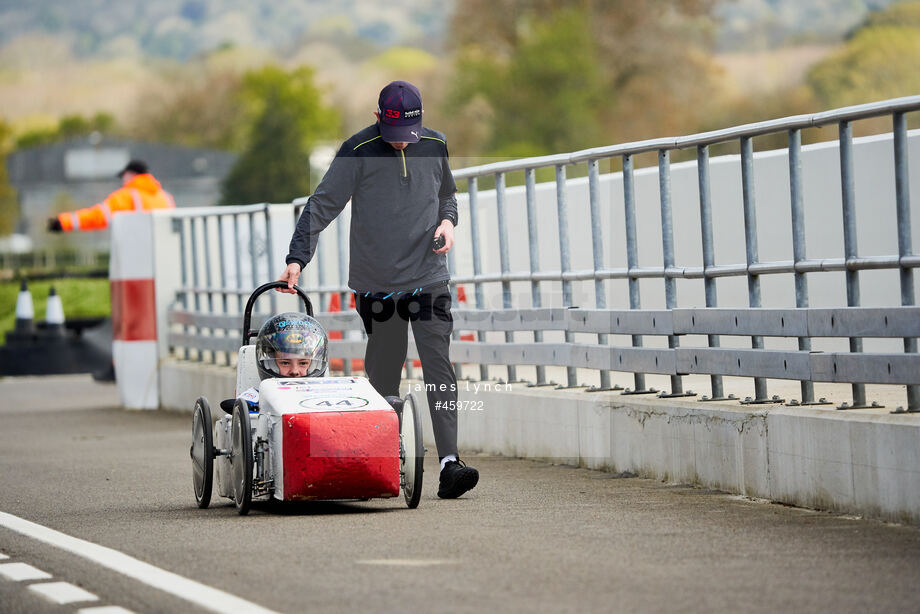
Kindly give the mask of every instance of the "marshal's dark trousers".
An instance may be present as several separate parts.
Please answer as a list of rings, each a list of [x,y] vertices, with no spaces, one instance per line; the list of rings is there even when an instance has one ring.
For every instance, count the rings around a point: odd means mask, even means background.
[[[410,322],[422,366],[432,424],[439,457],[457,454],[457,385],[455,373],[449,360],[449,347],[453,324],[451,313],[451,298],[448,285],[445,283],[418,293],[389,294],[379,293],[367,295],[356,293],[356,308],[362,319],[368,338],[364,365],[370,382],[382,396],[399,396],[402,367],[407,357],[408,329]]]

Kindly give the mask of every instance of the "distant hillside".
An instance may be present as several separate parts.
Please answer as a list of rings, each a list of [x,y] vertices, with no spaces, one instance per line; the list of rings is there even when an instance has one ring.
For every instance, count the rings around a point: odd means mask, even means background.
[[[792,44],[836,42],[862,22],[870,11],[884,8],[900,0],[723,0],[715,11],[721,22],[717,38],[720,51],[756,51]]]
[[[445,42],[450,39],[449,22],[455,7],[465,0],[243,0],[0,0],[0,122],[9,122],[14,138],[31,131],[55,129],[61,116],[74,114],[89,117],[104,111],[129,135],[145,124],[148,113],[179,95],[199,95],[190,84],[274,62],[286,68],[313,66],[327,102],[342,113],[344,131],[353,131],[371,120],[372,103],[381,84],[396,78],[410,79],[425,89],[432,121],[438,120],[438,104],[449,94],[454,65]],[[866,20],[870,10],[891,5],[897,0],[715,0],[715,60],[724,72],[730,96],[742,98],[800,84],[810,67],[841,46],[842,39]],[[759,114],[791,112],[786,109],[762,109]],[[644,4],[671,0],[637,0]],[[564,5],[567,0],[540,0]]]
[[[407,44],[437,53],[443,49],[449,19],[455,0],[225,0],[0,0],[0,49],[22,35],[51,35],[66,43],[78,58],[110,59],[140,56],[181,60],[227,45],[264,49],[283,57],[285,52],[315,42],[329,43],[355,58],[364,58],[392,45]],[[839,40],[846,32],[860,23],[871,9],[883,8],[898,0],[717,0],[717,38],[719,51],[756,51],[788,44],[821,43]]]
[[[454,0],[335,0],[28,0],[0,0],[0,48],[22,34],[46,34],[66,38],[78,56],[112,58],[131,53],[182,60],[227,44],[266,48],[280,53],[292,45],[299,46],[311,38],[337,39],[341,42],[362,41],[381,46],[410,42],[422,46],[438,44]]]

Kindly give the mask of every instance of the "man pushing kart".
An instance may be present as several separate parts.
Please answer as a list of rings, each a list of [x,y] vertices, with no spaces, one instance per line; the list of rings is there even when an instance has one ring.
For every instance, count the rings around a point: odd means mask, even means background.
[[[453,330],[446,253],[452,248],[457,217],[456,185],[449,166],[445,135],[422,126],[422,104],[419,90],[408,82],[394,81],[381,90],[376,113],[377,121],[345,141],[300,216],[290,244],[286,268],[278,280],[286,283],[291,294],[305,265],[313,258],[319,233],[352,201],[349,286],[355,293],[356,305],[368,337],[364,366],[371,384],[383,396],[398,396],[402,370],[407,354],[409,322],[412,328],[421,363],[441,469],[438,497],[457,498],[477,485],[479,472],[460,461],[457,446],[457,384],[449,358],[450,336]]]

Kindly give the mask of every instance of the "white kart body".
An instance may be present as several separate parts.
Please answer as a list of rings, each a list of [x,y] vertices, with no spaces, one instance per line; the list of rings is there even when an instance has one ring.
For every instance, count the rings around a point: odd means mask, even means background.
[[[391,406],[371,385],[365,377],[283,378],[260,380],[256,369],[253,344],[239,349],[237,384],[237,397],[250,388],[256,388],[259,392],[258,412],[249,412],[254,456],[253,471],[253,500],[266,500],[272,497],[284,501],[285,472],[283,448],[284,434],[283,421],[287,419],[289,428],[297,419],[293,417],[302,414],[317,414],[340,415],[344,412],[388,412],[396,418]],[[234,498],[229,457],[221,454],[215,460],[217,489],[220,496]],[[215,447],[222,450],[230,449],[231,427],[231,415],[223,415],[215,424],[214,433]],[[398,459],[398,443],[391,453]],[[387,493],[375,496],[394,496]]]

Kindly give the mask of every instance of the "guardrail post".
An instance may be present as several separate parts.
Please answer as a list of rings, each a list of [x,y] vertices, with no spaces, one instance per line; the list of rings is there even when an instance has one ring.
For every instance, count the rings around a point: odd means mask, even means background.
[[[233,214],[233,244],[234,262],[236,274],[236,289],[240,291],[237,295],[237,313],[243,313],[243,300],[242,291],[243,289],[241,248],[239,214]]]
[[[226,269],[224,228],[225,230],[225,216],[217,214],[218,251],[219,249],[219,272],[221,288],[221,294],[222,312],[225,316],[229,314],[228,303],[228,295],[226,291],[228,288]],[[225,366],[231,366],[231,352],[226,352],[224,356],[224,362]],[[226,337],[226,330],[224,334]]]
[[[274,280],[277,273],[272,263],[273,248],[272,229],[270,219],[270,208],[268,204],[264,204],[265,241],[266,266],[267,274],[266,282]],[[277,301],[277,293],[273,291],[269,293],[270,310],[272,314],[278,314]]]
[[[749,303],[750,308],[758,308],[762,306],[759,276],[750,272],[751,265],[755,264],[759,261],[753,165],[753,143],[751,137],[741,137],[741,161],[743,205],[745,238]],[[753,399],[748,397],[741,403],[748,404],[755,404],[783,402],[778,396],[768,397],[766,378],[760,377],[754,377],[755,395]],[[752,349],[764,349],[763,337],[759,335],[752,335]]]
[[[527,215],[530,271],[532,276],[539,271],[539,250],[536,209],[536,196],[535,169],[531,168],[525,170],[526,210]],[[540,292],[540,282],[532,278],[531,282],[532,302],[533,309],[541,308],[542,304]],[[555,382],[546,382],[545,365],[536,365],[536,386],[541,386],[549,384],[555,385]],[[534,330],[533,335],[535,344],[543,341],[543,334],[541,330]]]
[[[260,281],[258,278],[258,257],[256,240],[255,219],[255,212],[248,213],[249,237],[249,243],[251,274],[251,287],[254,288],[260,285]]]
[[[209,314],[214,314],[213,294],[213,290],[211,267],[210,241],[209,237],[208,220],[208,216],[202,216],[202,233],[204,256],[206,294]],[[217,361],[217,351],[210,351],[210,362],[215,365]],[[207,329],[210,334],[214,335],[214,329]]]
[[[474,277],[478,277],[481,273],[481,265],[480,246],[478,228],[478,177],[469,177],[468,182],[468,188],[470,215],[470,228],[472,247],[472,256]],[[476,309],[483,309],[484,305],[482,282],[476,281],[474,286]],[[488,365],[480,363],[480,381],[489,380]],[[477,340],[481,343],[485,342],[486,331],[477,331]]]
[[[508,250],[507,223],[505,212],[505,174],[500,172],[495,174],[496,188],[496,208],[498,224],[499,251],[501,271],[503,275],[510,273],[510,266]],[[512,307],[511,287],[510,281],[504,280],[501,283],[503,299],[503,308],[508,309]],[[518,381],[515,366],[506,364],[507,374],[507,379],[509,383]],[[507,343],[514,343],[514,331],[506,331],[504,336]]]
[[[188,284],[186,240],[185,224],[185,220],[181,218],[173,219],[173,230],[179,233],[180,255],[180,276],[182,289],[178,297],[181,301],[183,309],[187,311],[189,307],[188,294]],[[183,357],[186,361],[190,359],[190,348],[186,346],[183,349]],[[183,332],[187,334],[191,328],[184,324],[182,327]]]
[[[318,240],[315,248],[313,260],[313,267],[317,272],[317,283],[320,288],[326,287],[325,258],[321,250],[322,243]],[[319,304],[316,309],[316,312],[323,312],[328,310],[328,295],[324,292],[319,292]]]
[[[563,297],[563,305],[567,308],[573,306],[572,287],[572,281],[566,278],[566,274],[571,270],[568,236],[568,226],[566,192],[566,171],[564,163],[555,166],[556,174],[556,191],[558,226]],[[567,388],[577,387],[577,375],[576,368],[569,366],[567,370]],[[567,330],[565,336],[565,343],[574,343],[574,334]]]
[[[451,249],[447,254],[447,263],[449,274],[453,277],[456,273],[455,249]],[[450,287],[451,303],[456,309],[458,305],[458,296],[456,284],[451,284]],[[456,380],[462,380],[462,370],[461,363],[452,363]],[[460,335],[459,331],[455,329],[452,334],[452,340],[460,340]]]
[[[801,151],[801,129],[791,129],[789,133],[788,146],[793,254],[794,264],[798,264],[806,259],[806,244],[803,197]],[[796,304],[796,308],[807,308],[809,304],[806,273],[795,270],[794,277]],[[800,385],[802,397],[801,405],[830,404],[822,399],[816,401],[814,395],[814,383],[808,380],[801,380]],[[803,351],[811,351],[811,339],[807,337],[798,337],[798,350]],[[796,401],[792,400],[789,405],[796,405]]]
[[[854,173],[853,172],[852,127],[850,121],[840,121],[839,127],[840,168],[841,176],[844,244],[845,258],[846,263],[858,256],[856,226]],[[859,271],[850,269],[848,265],[845,270],[847,302],[848,306],[860,306]],[[844,402],[836,409],[867,408],[865,385],[860,383],[853,383],[852,388],[853,401],[852,406]],[[862,352],[863,348],[862,339],[857,337],[850,337],[849,342],[850,353]]]
[[[903,112],[893,113],[894,151],[896,202],[899,256],[901,259],[912,254],[909,181],[907,133],[905,117]],[[901,304],[905,306],[913,306],[915,302],[915,294],[913,270],[905,265],[899,268],[900,278]],[[920,385],[907,385],[907,409],[911,412],[920,412]],[[917,338],[904,338],[904,353],[918,353]]]
[[[314,254],[311,263],[311,268],[316,271],[316,283],[319,288],[325,288],[327,284],[326,267],[326,263],[327,257],[322,248],[325,243],[321,240],[321,234],[315,246]],[[323,292],[318,292],[318,304],[315,308],[315,312],[324,312],[329,310],[330,306],[330,298],[334,293]],[[306,282],[302,280],[300,284],[302,288]],[[307,208],[304,204],[302,211]],[[329,369],[331,373],[331,365]]]
[[[714,244],[712,222],[711,199],[709,165],[709,146],[698,146],[697,151],[697,158],[700,210],[702,250],[703,254],[705,298],[707,308],[718,307],[716,281],[713,277],[705,276],[706,270],[715,265]],[[724,396],[722,375],[711,375],[711,397],[703,395],[699,401],[710,401],[735,400],[735,395]],[[712,348],[720,347],[720,339],[718,335],[707,335],[708,346]]]
[[[346,249],[347,240],[346,235],[346,227],[344,221],[344,213],[340,213],[336,221],[336,225],[338,256],[338,275],[340,287],[347,285],[347,267],[348,257]],[[347,292],[341,292],[339,297],[340,301],[340,310],[344,313],[348,307],[349,301]],[[351,359],[343,358],[343,372],[345,376],[351,375]],[[411,379],[413,377],[411,360],[406,360],[406,371],[407,377]],[[343,330],[342,338],[347,340],[348,332]]]
[[[627,271],[634,271],[638,266],[637,229],[635,206],[634,164],[632,155],[628,154],[622,156],[622,171],[624,196],[625,229],[627,253]],[[628,276],[629,305],[631,310],[637,310],[641,309],[640,283],[637,277]],[[653,394],[659,391],[654,388],[646,388],[645,375],[641,373],[634,373],[634,390],[627,388],[622,394],[628,395],[639,394]],[[642,347],[643,343],[641,335],[631,335],[632,347]]]
[[[603,279],[597,277],[597,272],[603,268],[603,241],[601,231],[602,224],[599,206],[599,164],[597,160],[588,161],[589,184],[589,200],[592,234],[593,263],[595,274],[594,284],[595,288],[595,297],[596,309],[606,309],[606,299],[604,283]],[[620,386],[611,387],[610,371],[599,370],[600,383],[599,387],[592,386],[588,388],[588,392],[614,390],[622,390]],[[607,346],[608,340],[608,334],[598,334],[598,344]]]
[[[670,181],[670,157],[669,150],[661,149],[658,153],[660,202],[662,238],[662,246],[664,265],[664,275],[666,308],[670,310],[677,307],[676,280],[669,275],[668,271],[675,263]],[[695,396],[692,391],[683,391],[681,375],[670,375],[671,389],[670,393],[662,392],[658,396],[662,398],[667,398],[685,396]],[[668,335],[668,346],[672,349],[679,347],[679,340],[676,334]]]
[[[201,313],[200,298],[200,293],[198,264],[199,262],[197,244],[198,246],[197,235],[197,229],[196,218],[192,217],[190,221],[191,259],[192,273],[192,281],[195,313]],[[203,351],[199,349],[196,352],[196,360],[200,362],[203,360]],[[203,328],[195,326],[196,333],[200,333]]]

